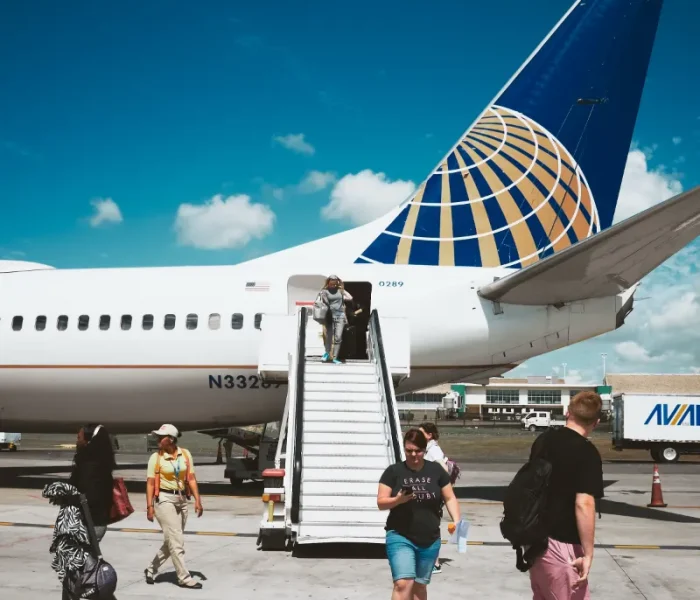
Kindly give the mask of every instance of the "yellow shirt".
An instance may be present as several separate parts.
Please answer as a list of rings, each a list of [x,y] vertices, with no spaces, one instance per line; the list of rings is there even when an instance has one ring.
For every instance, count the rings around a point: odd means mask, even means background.
[[[186,455],[189,462],[189,472],[194,475],[195,469],[191,454],[187,449],[182,448],[178,448],[175,456],[165,452],[160,459],[160,489],[171,491],[184,491],[185,487],[185,480],[187,472],[187,465],[183,453]],[[156,468],[159,458],[159,453],[155,452],[151,456],[148,463],[147,474],[147,478],[155,478],[156,472]],[[177,480],[175,475],[178,470],[178,475]]]

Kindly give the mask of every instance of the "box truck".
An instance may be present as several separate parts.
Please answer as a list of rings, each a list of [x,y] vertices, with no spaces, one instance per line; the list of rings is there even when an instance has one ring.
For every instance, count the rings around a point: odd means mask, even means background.
[[[653,460],[659,462],[677,462],[681,454],[700,454],[700,395],[676,396],[649,394],[622,393],[613,395],[613,447],[619,451],[626,449],[645,449],[649,450]]]

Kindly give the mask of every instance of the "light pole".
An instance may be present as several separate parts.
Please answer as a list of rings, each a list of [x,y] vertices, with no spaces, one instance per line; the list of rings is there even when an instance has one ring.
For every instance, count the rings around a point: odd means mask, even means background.
[[[601,353],[602,360],[603,376],[603,384],[605,383],[606,371],[606,358],[607,354],[605,353]]]

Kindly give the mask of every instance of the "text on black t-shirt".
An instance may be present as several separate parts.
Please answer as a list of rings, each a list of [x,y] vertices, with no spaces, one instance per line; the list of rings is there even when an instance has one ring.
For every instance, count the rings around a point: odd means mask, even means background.
[[[391,510],[385,528],[388,532],[393,530],[420,546],[428,546],[435,542],[440,536],[440,511],[442,499],[442,488],[450,483],[449,476],[443,467],[437,463],[425,461],[423,467],[417,471],[412,470],[403,462],[392,465],[385,470],[380,479],[380,483],[392,488],[392,497],[397,496],[403,486],[410,486],[416,498]]]

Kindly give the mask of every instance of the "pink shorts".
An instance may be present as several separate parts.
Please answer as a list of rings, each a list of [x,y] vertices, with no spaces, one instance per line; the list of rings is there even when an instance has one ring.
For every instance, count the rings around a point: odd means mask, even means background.
[[[581,545],[568,544],[554,540],[550,538],[547,552],[537,559],[529,571],[534,600],[590,600],[588,581],[574,589],[573,583],[578,580],[579,575],[575,568],[569,562],[583,555],[583,549]]]

